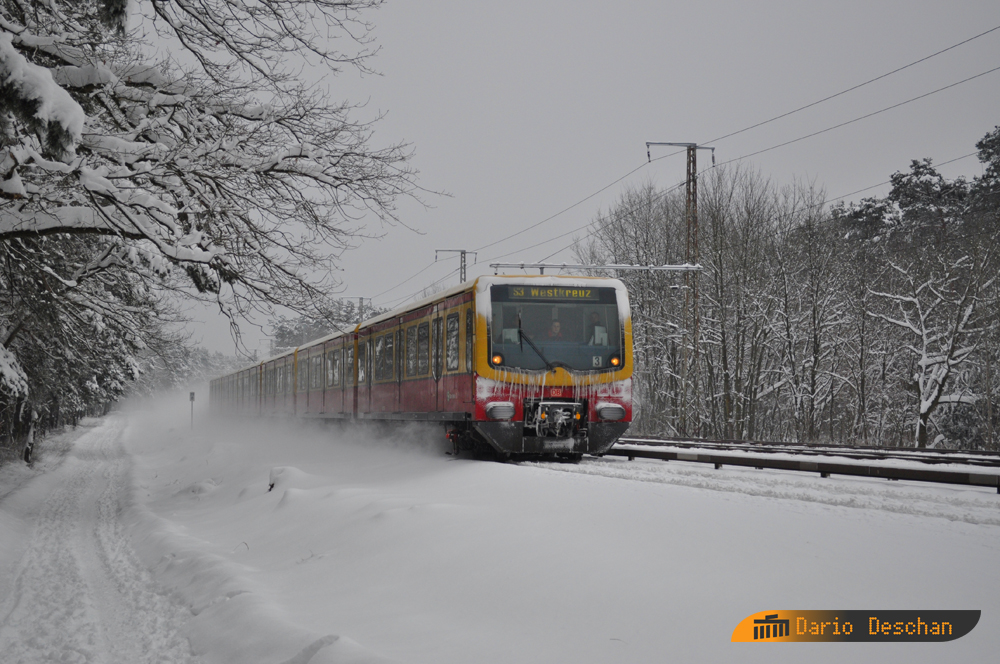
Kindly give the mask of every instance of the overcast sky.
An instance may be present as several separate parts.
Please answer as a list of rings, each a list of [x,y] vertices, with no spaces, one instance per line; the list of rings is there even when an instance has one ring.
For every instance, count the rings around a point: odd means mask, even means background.
[[[723,140],[707,142],[855,86],[1000,26],[1000,3],[983,0],[959,2],[848,0],[821,4],[783,1],[671,3],[520,0],[489,4],[457,0],[390,1],[370,15],[381,50],[370,64],[383,75],[361,77],[349,70],[334,80],[334,96],[369,103],[359,116],[388,113],[376,126],[373,144],[412,143],[421,187],[450,193],[450,197],[423,195],[430,208],[405,199],[399,203],[400,218],[411,228],[373,225],[384,236],[346,254],[342,262],[343,297],[375,297],[375,305],[394,306],[438,280],[445,286],[459,283],[454,255],[434,263],[434,249],[478,249],[548,218],[608,186],[606,190],[524,234],[481,250],[468,276],[491,273],[490,259],[533,262],[569,246],[601,209],[606,211],[626,188],[650,182],[663,188],[685,179],[684,154],[646,164],[646,141],[714,144],[718,162],[743,157],[915,98],[1000,66],[1000,29],[900,72],[790,116]],[[824,188],[830,201],[882,182],[917,158],[931,157],[937,164],[974,152],[974,144],[1000,123],[1000,70],[823,134],[746,158],[745,162],[780,185],[802,178]],[[234,352],[226,323],[210,313],[195,313],[194,338],[213,351]],[[981,175],[980,162],[972,156],[941,167],[946,177]],[[885,185],[847,197],[851,200],[888,193]],[[262,335],[247,327],[247,347],[257,348]],[[568,247],[547,260],[575,262]],[[699,167],[711,164],[708,152],[699,154]],[[671,154],[667,148],[654,148],[653,158]]]

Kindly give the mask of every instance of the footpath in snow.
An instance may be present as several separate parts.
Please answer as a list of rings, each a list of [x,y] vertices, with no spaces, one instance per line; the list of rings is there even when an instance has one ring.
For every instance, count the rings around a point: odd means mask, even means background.
[[[440,429],[403,429],[384,434],[259,421],[209,422],[199,414],[194,433],[188,430],[186,400],[179,398],[105,418],[76,440],[62,462],[0,500],[0,652],[7,661],[130,662],[386,662],[440,663],[722,661],[779,662],[867,660],[893,662],[977,661],[1000,652],[1000,497],[986,489],[816,477],[779,472],[607,459],[568,464],[498,464],[447,457]],[[777,609],[981,609],[982,617],[974,632],[955,642],[902,644],[730,644],[732,629],[750,613]]]
[[[55,449],[47,449],[42,474],[28,480],[0,502],[0,537],[4,543],[0,551],[0,660],[5,664],[47,662],[170,663],[190,661],[190,647],[178,629],[187,613],[158,590],[146,567],[136,559],[120,516],[130,494],[129,460],[121,444],[123,418],[109,418],[100,422],[90,421],[77,431],[80,435],[63,434]],[[9,483],[19,476],[12,468],[1,475]],[[49,455],[58,455],[64,451],[57,466]]]

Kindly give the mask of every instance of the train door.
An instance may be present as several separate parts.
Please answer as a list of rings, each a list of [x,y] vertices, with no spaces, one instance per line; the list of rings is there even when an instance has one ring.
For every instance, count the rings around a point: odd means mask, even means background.
[[[358,337],[357,352],[357,414],[371,412],[371,387],[373,375],[371,375],[372,353],[371,334],[363,334]]]
[[[335,342],[327,344],[324,348],[325,360],[324,387],[322,409],[324,413],[342,413],[344,404],[343,391],[344,387],[342,362],[343,354],[342,342],[339,344]]]
[[[344,351],[344,413],[357,414],[356,383],[356,374],[355,351],[357,336],[352,333],[346,337]]]
[[[434,406],[434,410],[441,411],[443,404],[441,385],[441,380],[443,372],[443,319],[439,316],[432,320],[432,344],[431,371],[433,379],[431,389],[432,389],[431,402]]]
[[[404,410],[403,405],[403,377],[405,369],[404,362],[405,362],[404,329],[402,326],[403,320],[401,317],[398,321],[398,326],[395,332],[395,360],[394,364],[395,368],[396,396],[396,405],[395,410],[399,412]]]

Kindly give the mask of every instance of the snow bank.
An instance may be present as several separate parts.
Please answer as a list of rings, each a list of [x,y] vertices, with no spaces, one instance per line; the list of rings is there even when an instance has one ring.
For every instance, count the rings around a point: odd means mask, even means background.
[[[243,507],[241,518],[229,521],[239,531],[253,531],[260,500],[269,495],[269,486],[281,486],[286,504],[294,492],[324,481],[292,467],[274,467],[268,475],[257,477],[244,474],[261,452],[253,446],[267,447],[267,433],[244,431],[243,445],[225,446],[225,454],[219,454],[218,428],[190,435],[147,412],[144,425],[129,428],[125,437],[141,454],[137,456],[135,496],[139,497],[126,516],[136,551],[162,584],[191,611],[186,633],[194,653],[207,663],[258,662],[299,664],[380,663],[391,661],[338,632],[313,630],[302,626],[270,594],[269,588],[258,580],[259,570],[239,559],[258,547],[258,540],[247,532],[233,540],[233,546],[194,535],[192,527],[177,515],[212,514],[222,506]],[[186,452],[165,467],[158,464],[182,449]],[[267,538],[266,527],[255,535]],[[213,468],[212,475],[203,475],[204,468]],[[133,411],[133,417],[144,418]]]
[[[993,572],[1000,549],[999,498],[985,490],[792,475],[778,471],[696,468],[691,465],[590,461],[579,464],[495,464],[448,457],[442,430],[417,428],[382,434],[263,421],[206,423],[198,413],[196,432],[188,433],[186,393],[157,413],[134,414],[127,443],[133,454],[136,504],[129,514],[135,545],[161,582],[192,611],[188,638],[206,661],[395,661],[435,663],[722,661],[835,662],[858,659],[898,662],[975,661],[1000,649],[1000,577]],[[970,635],[949,644],[812,644],[751,646],[728,642],[734,626],[748,614],[768,609],[982,609],[982,621]]]
[[[372,653],[350,639],[336,634],[320,635],[297,625],[246,576],[246,570],[217,554],[205,542],[187,535],[143,506],[134,506],[125,519],[130,523],[137,553],[150,567],[160,583],[171,589],[172,593],[191,609],[192,617],[186,631],[193,652],[207,662],[281,662],[287,664],[376,664],[390,661]]]

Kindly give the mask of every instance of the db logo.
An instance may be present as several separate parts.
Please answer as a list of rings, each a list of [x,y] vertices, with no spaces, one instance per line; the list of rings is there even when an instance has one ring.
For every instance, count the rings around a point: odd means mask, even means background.
[[[562,397],[563,395],[563,390],[560,388],[553,388],[551,391],[551,396],[556,397]]]

